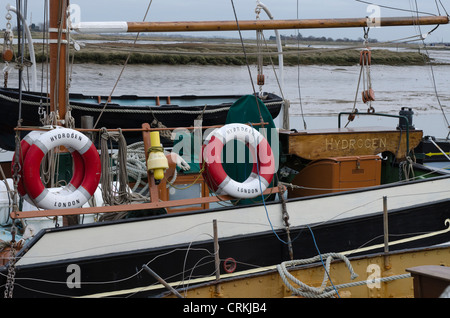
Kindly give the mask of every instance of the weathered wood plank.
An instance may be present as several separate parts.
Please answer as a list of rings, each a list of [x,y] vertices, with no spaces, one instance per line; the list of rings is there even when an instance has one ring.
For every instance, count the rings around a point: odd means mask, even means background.
[[[387,151],[395,154],[398,160],[405,159],[407,152],[407,140],[405,131],[395,130],[387,128],[373,127],[365,128],[340,128],[325,130],[310,130],[297,132],[281,131],[280,134],[281,138],[288,143],[286,150],[289,154],[293,154],[305,159],[313,160],[331,157],[352,156],[375,155]],[[418,146],[422,138],[423,134],[423,130],[411,130],[409,133],[409,151]]]

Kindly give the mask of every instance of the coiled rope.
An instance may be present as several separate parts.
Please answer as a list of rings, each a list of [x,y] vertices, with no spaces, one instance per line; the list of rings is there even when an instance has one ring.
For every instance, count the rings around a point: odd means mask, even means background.
[[[102,195],[105,205],[115,205],[128,204],[134,201],[142,202],[148,200],[146,197],[132,191],[128,187],[127,153],[126,141],[121,131],[121,130],[112,132],[108,131],[103,127],[101,130],[101,151],[102,173],[101,179],[102,189]],[[113,141],[118,143],[117,161],[115,166],[112,166],[108,146],[108,142]],[[117,185],[113,183],[114,175],[118,175]]]
[[[310,298],[312,297],[327,298],[335,295],[337,292],[333,286],[331,291],[330,287],[326,287],[329,277],[328,275],[331,262],[334,259],[340,259],[344,261],[351,274],[351,280],[355,279],[358,275],[354,271],[350,262],[345,256],[337,253],[329,253],[327,254],[319,255],[308,259],[300,260],[295,260],[284,262],[277,266],[277,269],[284,283],[294,294]],[[289,272],[286,267],[291,266],[303,265],[313,263],[319,261],[326,256],[326,269],[321,287],[312,287],[302,282],[291,274]],[[300,287],[294,287],[289,281],[290,280]]]
[[[284,284],[296,295],[308,298],[330,298],[337,294],[338,289],[360,286],[370,283],[375,283],[371,280],[367,280],[343,284],[340,285],[326,286],[328,282],[329,278],[328,274],[329,272],[331,261],[335,259],[341,259],[346,265],[350,272],[352,280],[359,276],[354,271],[352,266],[348,258],[341,254],[337,253],[329,253],[327,254],[319,255],[308,259],[300,260],[287,261],[277,265],[277,269]],[[287,267],[310,264],[321,260],[321,257],[327,257],[326,264],[326,268],[323,281],[320,287],[313,287],[304,283],[289,273]],[[410,273],[407,274],[397,275],[375,279],[375,282],[387,282],[411,277]],[[299,286],[297,287],[293,286],[291,282]]]

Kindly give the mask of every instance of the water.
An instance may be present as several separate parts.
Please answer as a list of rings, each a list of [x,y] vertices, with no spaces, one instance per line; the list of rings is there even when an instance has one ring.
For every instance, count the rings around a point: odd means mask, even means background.
[[[283,79],[278,72],[278,67],[269,65],[264,68],[266,83],[261,90],[282,95],[291,102],[290,115],[290,128],[303,129],[305,120],[308,129],[332,127],[337,127],[337,113],[348,112],[353,109],[360,70],[359,65],[351,66],[285,66]],[[395,66],[371,65],[371,78],[376,100],[371,105],[377,112],[397,114],[402,107],[412,108],[414,112],[414,124],[416,128],[424,130],[424,134],[442,137],[447,136],[448,131],[446,119],[442,113],[440,103],[445,114],[450,111],[450,65],[418,66]],[[250,66],[251,76],[247,66],[157,65],[127,65],[114,90],[114,95],[132,94],[139,95],[167,95],[171,96],[189,94],[201,95],[246,94],[259,90],[259,86],[252,87],[251,80],[256,81],[256,66]],[[97,95],[110,95],[122,71],[122,65],[75,64],[71,69],[70,92]],[[390,118],[379,118],[359,116],[351,125],[384,125],[396,127],[398,120]],[[355,107],[362,113],[367,112],[368,106],[361,101],[360,94],[362,87],[360,87]],[[441,60],[450,60],[450,51],[429,51]],[[12,70],[8,83],[11,88],[17,83],[17,72]],[[42,66],[38,65],[38,83],[37,90],[41,89],[40,79]],[[345,126],[347,116],[342,116],[342,121]],[[281,94],[280,85],[283,81],[283,89]]]

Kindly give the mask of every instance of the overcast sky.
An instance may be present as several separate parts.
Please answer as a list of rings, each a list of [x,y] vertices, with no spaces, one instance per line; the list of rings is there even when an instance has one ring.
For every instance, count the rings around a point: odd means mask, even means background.
[[[354,0],[266,0],[260,1],[268,7],[275,19],[294,19],[298,17],[302,19],[327,18],[364,17],[376,12],[369,9],[368,4],[363,2],[370,2],[380,5],[380,17],[393,16],[409,16],[413,14],[407,10],[415,10],[416,1],[420,11],[434,14],[438,14],[437,2],[441,15],[446,14],[440,3],[450,12],[450,0],[369,0],[361,2]],[[235,20],[231,0],[153,0],[146,21],[185,21],[216,20]],[[81,14],[81,21],[142,21],[150,0],[72,0],[71,3],[79,5]],[[371,29],[368,36],[382,41],[391,40],[413,35],[419,32],[416,28],[412,27],[385,28]],[[299,30],[304,37],[309,35],[331,37],[335,39],[347,37],[353,40],[363,36],[362,29],[321,29],[317,30]],[[243,20],[255,19],[256,0],[233,0],[238,19]],[[23,1],[28,3],[28,21],[38,24],[43,21],[43,8],[44,0]],[[450,25],[441,25],[426,41],[450,41]],[[5,24],[6,6],[9,0],[1,0],[0,11],[0,28],[4,28]],[[220,33],[227,37],[238,37],[238,33],[234,31]],[[434,26],[425,26],[420,30],[424,33],[430,31]],[[296,30],[282,30],[281,34],[295,34]],[[244,32],[244,38],[252,37],[254,33]],[[395,7],[406,11],[393,10],[382,6]],[[214,36],[218,34],[209,32],[201,35]],[[16,1],[9,1],[12,5],[16,5]],[[262,18],[268,18],[263,12]],[[269,36],[271,31],[266,31]]]

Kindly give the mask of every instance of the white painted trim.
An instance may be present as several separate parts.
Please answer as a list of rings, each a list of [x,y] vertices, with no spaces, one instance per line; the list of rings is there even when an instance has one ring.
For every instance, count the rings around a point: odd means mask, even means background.
[[[60,29],[58,28],[50,28],[49,27],[48,32],[59,33],[60,31]],[[61,33],[66,33],[69,31],[66,29],[61,29]]]
[[[128,28],[127,22],[79,22],[81,23],[76,23],[71,26],[71,30],[81,33],[85,34],[92,33],[120,33],[127,32]]]
[[[50,44],[63,44],[67,45],[68,43],[68,41],[66,40],[48,39],[50,40],[46,41]]]

